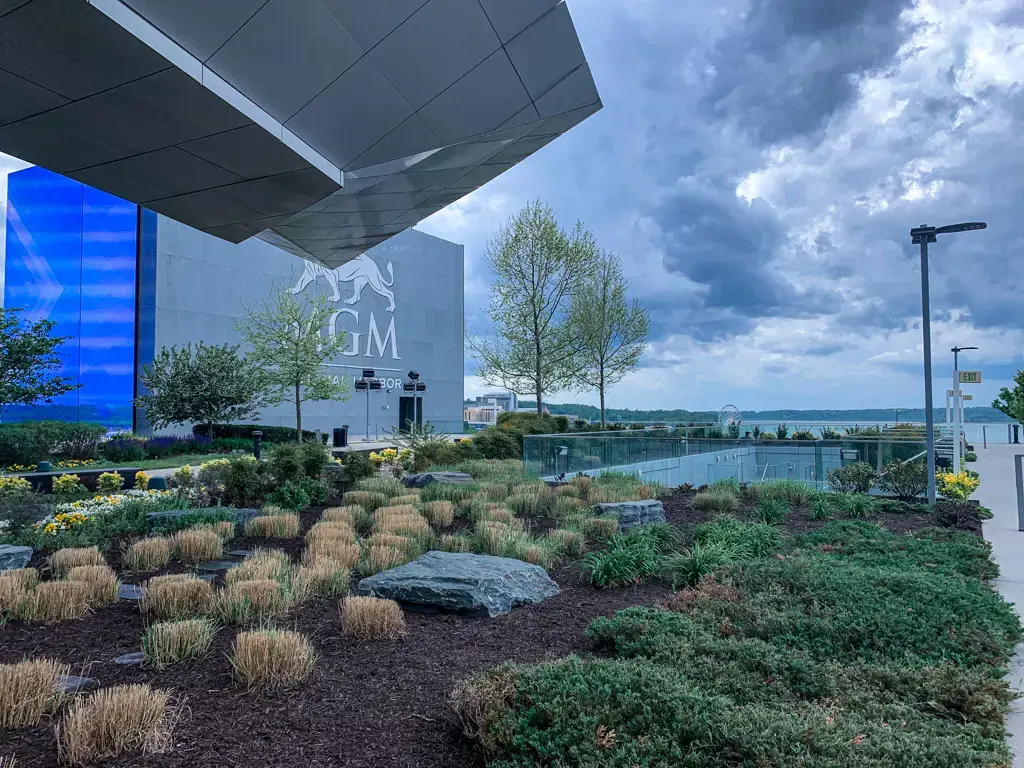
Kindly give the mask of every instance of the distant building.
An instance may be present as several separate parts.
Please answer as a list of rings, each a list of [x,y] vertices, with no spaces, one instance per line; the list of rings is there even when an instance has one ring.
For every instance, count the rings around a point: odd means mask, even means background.
[[[501,406],[485,405],[472,405],[464,407],[464,420],[471,425],[482,425],[491,426],[496,424],[498,416],[504,410]]]
[[[495,391],[476,398],[474,405],[479,406],[499,406],[503,411],[510,412],[518,411],[518,399],[515,393],[507,391]]]

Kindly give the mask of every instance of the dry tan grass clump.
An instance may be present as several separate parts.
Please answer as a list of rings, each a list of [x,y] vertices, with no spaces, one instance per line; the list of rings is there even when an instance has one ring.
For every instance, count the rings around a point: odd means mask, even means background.
[[[84,548],[67,548],[59,550],[49,557],[48,563],[51,570],[55,576],[64,577],[73,567],[88,565],[106,565],[106,561],[96,546]]]
[[[553,547],[538,543],[524,543],[517,551],[516,558],[532,564],[540,566],[545,569],[550,569],[554,562],[556,553]]]
[[[8,580],[23,590],[28,590],[34,588],[39,582],[38,572],[36,568],[30,568],[12,569],[0,572],[0,582]]]
[[[409,537],[395,534],[385,533],[374,533],[365,540],[366,547],[393,547],[408,552],[416,552],[417,554],[423,550],[417,541]]]
[[[161,622],[150,625],[145,632],[142,639],[142,649],[147,663],[157,667],[199,657],[207,651],[211,645],[214,632],[214,625],[206,619],[188,619],[175,621]]]
[[[461,535],[443,535],[440,540],[439,547],[441,551],[459,553],[468,552],[472,551],[471,542],[467,536]]]
[[[112,604],[118,600],[119,589],[121,584],[115,573],[108,565],[94,565],[92,566],[78,566],[71,569],[68,575],[69,581],[87,584],[91,590],[88,599],[90,606],[95,607]]]
[[[249,688],[260,686],[273,687],[285,687],[294,685],[309,677],[315,663],[316,655],[309,641],[298,632],[270,629],[264,630],[239,632],[235,640],[230,660],[238,679]]]
[[[16,615],[25,622],[53,623],[83,617],[89,611],[89,599],[93,593],[90,585],[82,582],[60,581],[41,582],[34,588],[25,592],[15,610]]]
[[[586,519],[586,533],[588,538],[597,539],[606,539],[618,532],[618,522],[616,518],[596,517]]]
[[[354,543],[350,543],[343,539],[321,538],[315,541],[308,543],[303,552],[302,564],[308,566],[313,565],[322,560],[335,561],[349,568],[355,567],[360,558],[360,547]]]
[[[256,517],[248,521],[245,526],[245,536],[254,537],[286,539],[298,538],[301,525],[298,515],[291,513],[286,513]]]
[[[406,634],[406,627],[402,610],[395,601],[371,597],[350,596],[345,598],[341,605],[342,634],[363,640],[386,639],[396,639]]]
[[[0,757],[0,768],[16,768],[17,762],[14,757]]]
[[[393,506],[406,505],[414,505],[419,504],[421,500],[421,496],[419,490],[407,490],[404,494],[393,497],[389,500],[389,504]]]
[[[132,543],[126,550],[124,560],[125,567],[132,571],[150,571],[159,569],[166,566],[170,562],[172,551],[172,541],[167,537],[160,536],[142,539]]]
[[[580,490],[575,485],[568,484],[554,487],[554,493],[560,496],[579,498],[580,496]]]
[[[335,599],[340,598],[348,593],[351,572],[349,568],[340,562],[326,558],[321,558],[308,565],[303,565],[296,570],[292,585],[293,595],[297,601],[303,601],[315,598],[328,598]]]
[[[396,547],[388,546],[370,546],[364,551],[362,559],[359,563],[359,570],[365,577],[400,566],[415,558],[412,554]]]
[[[286,615],[293,605],[291,595],[284,585],[274,580],[267,579],[254,581],[239,581],[229,585],[217,595],[217,611],[222,621],[228,624],[249,624],[272,620]]]
[[[487,521],[501,522],[520,531],[524,529],[523,523],[521,519],[516,517],[512,512],[505,508],[501,507],[493,507],[485,512],[481,519]]]
[[[57,744],[61,762],[72,765],[84,765],[130,753],[140,752],[146,754],[163,751],[172,745],[171,736],[175,721],[168,693],[145,685],[137,684],[116,686],[96,691],[74,703],[57,729]]]
[[[0,728],[22,727],[38,724],[45,712],[54,711],[61,697],[56,691],[57,680],[70,672],[70,666],[48,659],[39,659],[10,664],[0,664]]]
[[[370,512],[372,512],[388,503],[388,497],[383,493],[367,491],[348,491],[343,496],[343,500],[346,505],[357,505]]]
[[[214,598],[213,588],[210,582],[191,575],[179,574],[152,577],[145,583],[146,593],[139,606],[142,611],[160,619],[172,619],[197,617],[205,615],[212,609]]]
[[[585,537],[577,531],[568,529],[555,529],[548,534],[548,538],[559,553],[574,557],[578,556],[582,553],[585,546]]]
[[[237,528],[236,523],[231,520],[222,520],[222,521],[194,526],[195,529],[212,531],[219,536],[226,543],[236,537]]]
[[[357,538],[355,530],[350,524],[343,522],[332,522],[322,521],[315,524],[310,528],[305,537],[308,544],[327,539],[339,540],[345,543],[354,544]]]
[[[238,565],[227,572],[226,581],[228,585],[244,581],[273,580],[286,585],[291,579],[292,565],[289,556],[281,550],[275,549],[256,549],[251,555]]]
[[[320,522],[338,522],[347,523],[355,528],[364,511],[362,507],[357,505],[348,505],[350,506],[335,507],[326,509],[321,516]]]
[[[7,613],[15,611],[28,591],[34,588],[38,582],[38,571],[32,567],[22,569],[16,569],[0,572],[0,618]]]
[[[419,537],[429,536],[431,532],[430,525],[426,518],[409,505],[400,507],[389,507],[378,510],[374,513],[374,528],[376,532],[389,533]]]
[[[454,519],[454,507],[451,501],[441,501],[428,502],[423,507],[423,513],[431,525],[436,528],[444,528],[451,525]]]
[[[193,564],[219,559],[223,556],[223,539],[213,531],[200,529],[187,529],[176,533],[172,538],[175,555],[182,563]]]
[[[593,482],[592,478],[586,475],[576,475],[571,481],[571,485],[577,489],[580,498],[587,502],[590,498],[590,492],[593,487]]]

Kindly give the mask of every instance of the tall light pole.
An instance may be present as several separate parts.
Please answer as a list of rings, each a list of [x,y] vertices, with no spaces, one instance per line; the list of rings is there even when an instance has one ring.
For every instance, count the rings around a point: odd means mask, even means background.
[[[988,224],[981,222],[971,222],[935,228],[924,224],[911,230],[912,243],[920,245],[922,285],[922,322],[924,354],[926,428],[926,440],[928,483],[928,504],[935,504],[937,495],[935,466],[931,347],[930,310],[928,259],[928,243],[937,242],[937,235],[986,229]]]
[[[961,443],[960,438],[963,427],[963,412],[958,363],[958,356],[961,351],[970,350],[977,350],[978,348],[973,346],[967,347],[954,346],[951,350],[954,354],[954,396],[953,400],[954,404],[953,457],[953,472],[959,474],[961,467]]]

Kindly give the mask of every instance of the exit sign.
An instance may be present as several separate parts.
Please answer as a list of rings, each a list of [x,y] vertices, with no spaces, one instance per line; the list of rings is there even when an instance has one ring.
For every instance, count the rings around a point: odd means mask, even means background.
[[[978,384],[982,383],[982,371],[959,371],[960,379],[960,384]]]

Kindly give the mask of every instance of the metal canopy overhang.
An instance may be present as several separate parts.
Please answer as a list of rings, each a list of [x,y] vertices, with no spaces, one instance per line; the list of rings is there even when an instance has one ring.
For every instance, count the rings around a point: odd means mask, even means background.
[[[601,102],[565,3],[549,0],[111,0],[0,0],[0,150],[142,205],[215,236],[237,243],[255,235],[302,256],[335,268],[485,184],[600,109]]]

